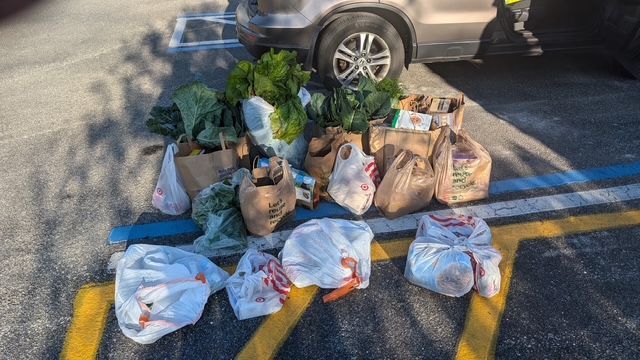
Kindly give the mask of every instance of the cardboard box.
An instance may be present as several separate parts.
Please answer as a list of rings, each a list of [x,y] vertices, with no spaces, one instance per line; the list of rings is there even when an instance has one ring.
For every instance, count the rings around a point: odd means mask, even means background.
[[[432,119],[431,131],[447,125],[456,133],[461,129],[464,118],[465,98],[462,92],[456,97],[439,97],[420,95],[411,95],[399,102],[397,107],[400,109],[431,115]]]

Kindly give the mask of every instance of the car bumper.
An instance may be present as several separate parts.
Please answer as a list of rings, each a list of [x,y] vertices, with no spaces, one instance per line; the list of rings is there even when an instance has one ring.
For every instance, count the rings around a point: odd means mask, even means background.
[[[311,46],[315,38],[316,33],[315,28],[305,17],[296,10],[292,9],[286,13],[282,14],[258,14],[255,8],[252,9],[249,4],[249,0],[242,0],[236,10],[236,30],[238,39],[254,57],[258,57],[269,50],[271,48],[297,51],[299,61],[305,63]]]

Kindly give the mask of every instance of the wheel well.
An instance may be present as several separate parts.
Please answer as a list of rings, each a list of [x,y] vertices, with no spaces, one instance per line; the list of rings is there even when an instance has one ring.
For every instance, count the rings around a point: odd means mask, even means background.
[[[407,23],[400,15],[393,11],[388,9],[377,7],[370,7],[366,8],[359,8],[347,9],[331,15],[322,23],[322,28],[318,34],[314,46],[313,68],[317,67],[317,52],[320,40],[328,26],[335,21],[335,20],[348,13],[368,13],[377,15],[388,21],[396,30],[400,36],[403,42],[403,46],[405,50],[405,67],[408,68],[413,56],[413,41],[411,29]]]

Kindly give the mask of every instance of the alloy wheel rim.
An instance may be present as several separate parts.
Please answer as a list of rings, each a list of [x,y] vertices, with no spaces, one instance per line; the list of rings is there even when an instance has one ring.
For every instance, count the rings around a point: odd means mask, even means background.
[[[389,71],[391,62],[391,54],[388,46],[384,40],[379,36],[375,34],[367,32],[360,32],[351,35],[340,43],[333,56],[333,69],[335,77],[343,86],[354,87],[361,76],[366,76],[375,80],[379,81],[385,78]]]

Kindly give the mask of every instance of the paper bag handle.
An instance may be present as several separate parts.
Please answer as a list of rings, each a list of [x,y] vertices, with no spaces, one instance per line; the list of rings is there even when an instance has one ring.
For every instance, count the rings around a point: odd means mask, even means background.
[[[227,150],[225,142],[225,136],[223,131],[222,130],[219,134],[219,137],[221,145],[222,150]]]
[[[186,134],[182,134],[178,137],[177,142],[178,144],[183,142],[183,139],[186,138],[190,148],[192,149],[194,148],[194,144],[190,138]]]

